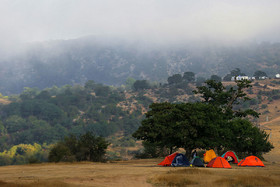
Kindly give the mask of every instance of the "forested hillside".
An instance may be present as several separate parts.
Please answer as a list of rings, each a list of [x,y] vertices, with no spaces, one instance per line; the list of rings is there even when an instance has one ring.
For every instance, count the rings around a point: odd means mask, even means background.
[[[109,153],[109,157],[116,158],[120,158],[121,155],[115,156],[114,147],[120,147],[119,152],[123,151],[122,147],[132,146],[136,146],[136,140],[131,137],[131,134],[137,130],[141,122],[144,118],[144,114],[149,110],[149,105],[154,102],[187,103],[192,103],[200,100],[200,97],[192,92],[202,82],[189,82],[184,79],[179,82],[171,82],[177,74],[168,78],[168,84],[162,85],[140,80],[128,82],[126,87],[111,87],[99,84],[91,80],[86,82],[83,86],[80,85],[56,87],[48,88],[41,90],[34,88],[27,88],[19,95],[15,95],[1,98],[0,111],[0,152],[12,149],[2,154],[11,156],[22,154],[29,150],[35,152],[42,162],[47,157],[41,158],[50,145],[59,141],[71,134],[78,136],[90,132],[98,136],[106,137],[112,144]],[[252,99],[238,106],[243,109],[251,108],[261,113],[261,121],[265,120],[265,116],[279,111],[268,111],[268,105],[276,105],[280,97],[279,80],[260,80],[252,83],[253,87],[246,91]],[[226,87],[234,85],[234,82],[224,82]],[[0,163],[7,163],[0,155]],[[16,159],[15,160],[8,163],[22,163]],[[253,121],[257,126],[260,121],[253,119]],[[132,156],[140,152],[135,148],[136,153],[131,152]],[[127,152],[122,156],[127,157]],[[153,155],[145,155],[149,157]]]
[[[173,102],[186,101],[195,99],[194,95],[191,99],[192,90],[187,83],[183,84],[167,85],[161,86],[148,84],[150,88],[137,88],[137,81],[132,85],[134,89],[126,89],[122,87],[111,87],[96,83],[91,80],[86,82],[84,86],[77,85],[73,86],[67,85],[59,88],[55,87],[39,90],[36,88],[26,88],[19,96],[11,96],[0,105],[0,137],[1,151],[15,145],[23,143],[28,144],[35,142],[41,144],[45,143],[50,144],[62,139],[65,136],[70,134],[79,135],[83,134],[89,131],[99,136],[107,137],[118,132],[122,132],[125,136],[129,136],[137,129],[144,114],[148,110],[148,106],[153,102],[162,102],[166,101]]]
[[[267,73],[268,76],[273,77],[280,72],[280,43],[256,43],[233,45],[190,43],[178,45],[164,45],[119,41],[102,40],[92,37],[87,37],[73,40],[43,42],[41,43],[32,43],[24,50],[9,57],[5,56],[0,56],[0,93],[7,95],[17,93],[21,93],[25,87],[37,87],[41,89],[48,87],[56,86],[60,87],[66,84],[74,85],[75,83],[82,84],[89,80],[95,80],[96,82],[108,85],[119,85],[124,84],[128,77],[165,83],[168,77],[174,74],[190,71],[201,77],[209,78],[213,74],[223,77],[231,70],[238,67],[243,70],[245,74],[252,76],[256,70],[261,70]]]

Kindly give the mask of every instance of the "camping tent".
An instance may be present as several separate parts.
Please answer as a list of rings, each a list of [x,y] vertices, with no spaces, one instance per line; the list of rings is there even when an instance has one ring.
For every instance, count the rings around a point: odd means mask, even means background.
[[[187,158],[182,154],[180,153],[176,155],[173,160],[171,165],[176,167],[183,166],[190,166],[190,164]]]
[[[205,167],[202,161],[199,157],[200,156],[197,156],[193,158],[191,162],[192,166],[201,167]]]
[[[238,163],[238,166],[247,166],[260,167],[264,167],[264,164],[263,163],[258,157],[254,156],[249,156],[245,158]]]
[[[160,163],[158,165],[166,166],[170,166],[173,160],[178,153],[174,153],[170,155],[165,157],[165,159]]]
[[[213,149],[209,150],[204,153],[204,162],[206,163],[210,162],[213,158],[217,157]]]
[[[206,167],[219,168],[231,168],[230,164],[222,157],[218,157],[214,158],[208,163]]]
[[[174,153],[166,157],[165,158],[162,162],[157,165],[168,166],[189,166],[190,164],[188,160],[185,156],[186,155],[184,155],[180,153]]]
[[[232,162],[233,163],[238,164],[239,161],[237,155],[232,151],[228,151],[221,156],[221,157],[225,158],[228,162]],[[229,161],[229,158],[232,158],[232,161]]]

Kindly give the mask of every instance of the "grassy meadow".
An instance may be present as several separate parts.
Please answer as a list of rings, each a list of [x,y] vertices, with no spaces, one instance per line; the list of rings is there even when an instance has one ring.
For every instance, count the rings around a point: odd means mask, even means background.
[[[280,164],[276,163],[265,162],[266,167],[239,167],[232,164],[232,169],[196,168],[192,167],[184,168],[165,167],[157,166],[161,159],[144,159],[142,160],[121,161],[106,163],[94,163],[90,162],[74,163],[56,163],[26,165],[6,166],[0,167],[0,186],[9,187],[20,186],[25,187],[36,186],[68,187],[69,186],[94,186],[101,187],[112,186],[116,187],[129,186],[137,187],[154,186],[226,186],[280,186]]]

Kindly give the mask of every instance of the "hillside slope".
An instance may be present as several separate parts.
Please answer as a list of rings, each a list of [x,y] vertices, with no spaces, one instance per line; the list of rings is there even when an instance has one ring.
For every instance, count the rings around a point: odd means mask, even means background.
[[[222,77],[229,73],[232,69],[239,68],[247,75],[252,76],[256,70],[261,70],[266,72],[268,76],[274,77],[276,73],[280,73],[280,43],[271,44],[267,43],[261,44],[254,43],[232,46],[220,44],[220,45],[200,43],[190,43],[179,45],[171,45],[165,46],[142,43],[130,43],[123,41],[104,41],[100,39],[88,37],[74,40],[45,42],[30,45],[26,51],[21,54],[4,59],[0,57],[0,92],[5,95],[16,93],[20,93],[24,87],[37,87],[41,89],[55,85],[59,87],[66,84],[82,84],[89,80],[94,80],[99,83],[110,85],[123,85],[129,76],[139,80],[144,79],[152,81],[166,82],[167,78],[173,74],[191,71],[195,73],[197,77],[201,76],[207,78],[214,74]]]
[[[112,144],[108,150],[112,157],[122,159],[130,159],[141,147],[141,143],[131,138],[131,134],[139,127],[140,123],[152,102],[193,102],[197,101],[201,98],[191,92],[196,87],[191,84],[184,84],[184,88],[178,85],[158,87],[136,91],[125,91],[112,88],[92,82],[88,82],[86,87],[78,86],[47,89],[41,92],[35,93],[36,90],[30,89],[20,95],[18,101],[14,101],[13,105],[8,105],[10,101],[3,99],[0,100],[1,105],[1,132],[0,137],[2,150],[9,149],[12,145],[16,145],[22,143],[30,144],[37,143],[54,143],[70,133],[77,135],[90,131],[97,135],[106,136]],[[266,155],[266,158],[271,159],[278,162],[280,134],[279,133],[280,120],[278,107],[280,103],[280,80],[272,80],[255,81],[252,88],[247,90],[252,100],[242,104],[239,109],[251,108],[257,111],[261,114],[259,119],[252,119],[254,123],[271,135],[269,139],[275,147],[272,152]],[[223,82],[227,86],[236,84],[233,82]]]

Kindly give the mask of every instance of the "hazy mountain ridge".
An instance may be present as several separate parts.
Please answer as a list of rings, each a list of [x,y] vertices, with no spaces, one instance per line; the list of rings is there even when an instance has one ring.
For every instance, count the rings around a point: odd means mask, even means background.
[[[82,84],[89,80],[94,80],[101,83],[109,85],[119,85],[124,84],[126,79],[130,77],[137,79],[146,79],[151,81],[166,82],[168,76],[178,73],[189,71],[196,73],[196,76],[202,76],[207,78],[214,74],[216,74],[223,77],[233,69],[239,67],[245,74],[252,75],[257,70],[265,71],[270,77],[280,72],[280,43],[270,44],[270,43],[238,45],[202,45],[198,44],[170,45],[151,45],[140,43],[131,43],[124,41],[104,41],[89,37],[72,40],[45,42],[33,44],[23,53],[0,61],[1,75],[0,92],[4,94],[20,93],[24,87],[37,87],[41,89],[55,85],[60,86],[67,84]]]

